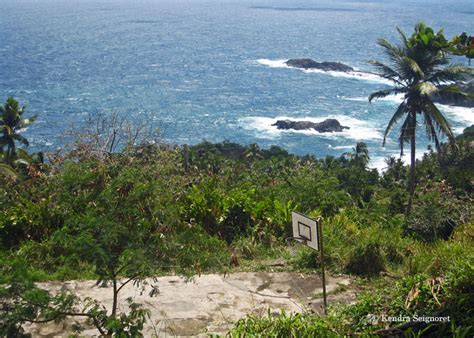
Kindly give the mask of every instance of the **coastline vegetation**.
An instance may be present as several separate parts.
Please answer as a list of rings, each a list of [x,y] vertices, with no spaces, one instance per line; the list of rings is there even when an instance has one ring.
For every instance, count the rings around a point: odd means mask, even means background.
[[[383,98],[390,95],[403,94],[404,99],[395,112],[388,124],[384,134],[383,145],[385,145],[387,136],[402,117],[406,117],[400,129],[399,143],[402,157],[405,143],[410,144],[410,180],[409,187],[410,197],[406,214],[410,213],[416,182],[415,170],[416,138],[417,127],[420,123],[421,117],[423,126],[430,141],[434,142],[436,148],[439,152],[440,146],[438,134],[446,136],[451,144],[454,144],[454,136],[449,124],[432,99],[435,95],[441,99],[450,98],[461,100],[467,97],[466,93],[462,92],[455,82],[464,79],[472,70],[468,67],[460,65],[450,64],[448,51],[453,44],[448,42],[444,35],[442,30],[436,33],[422,22],[415,26],[415,32],[409,37],[399,29],[401,44],[395,45],[382,38],[377,43],[384,48],[384,52],[390,61],[390,65],[377,61],[372,61],[371,64],[378,70],[378,74],[392,82],[395,86],[372,93],[369,97],[369,102],[378,98]]]
[[[104,336],[139,337],[147,319],[148,309],[130,300],[128,313],[119,313],[117,303],[123,286],[131,282],[140,287],[150,282],[148,277],[170,274],[190,275],[214,272],[250,271],[268,269],[268,260],[283,258],[287,264],[281,270],[319,272],[319,256],[309,249],[284,242],[291,234],[291,212],[295,210],[323,218],[327,265],[331,274],[350,274],[358,283],[360,292],[354,304],[332,304],[325,317],[310,314],[250,315],[236,324],[229,336],[308,336],[337,337],[346,335],[399,336],[444,336],[471,337],[474,332],[474,202],[474,125],[455,138],[456,147],[443,143],[408,166],[398,159],[389,158],[384,173],[368,168],[369,153],[365,143],[357,143],[352,151],[339,157],[295,156],[276,146],[264,150],[255,144],[245,146],[226,141],[216,144],[205,142],[191,146],[175,146],[149,142],[150,138],[126,137],[116,123],[107,124],[109,138],[83,137],[67,152],[52,154],[31,154],[16,146],[17,141],[27,145],[20,131],[29,121],[23,118],[24,109],[12,98],[2,107],[2,132],[0,178],[0,336],[15,337],[28,336],[21,325],[82,318]],[[112,285],[113,303],[108,309],[93,299],[81,299],[65,290],[53,295],[39,287],[37,281],[95,279],[98,285]],[[383,317],[450,317],[446,322],[384,322]],[[125,140],[120,148],[113,152],[116,137]],[[418,177],[416,187],[407,191],[414,174]],[[150,296],[157,296],[159,285],[152,285]],[[75,329],[79,335],[84,326],[78,323]]]

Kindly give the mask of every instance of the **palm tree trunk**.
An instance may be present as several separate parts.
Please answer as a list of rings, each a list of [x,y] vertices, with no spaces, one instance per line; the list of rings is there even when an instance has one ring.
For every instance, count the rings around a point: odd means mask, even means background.
[[[7,147],[6,158],[6,162],[10,165],[12,165],[14,161],[14,158],[16,154],[16,149],[14,140],[12,139],[13,140],[9,140]]]
[[[409,194],[409,199],[406,211],[406,215],[408,216],[410,214],[412,206],[416,183],[415,169],[416,161],[416,140],[415,142],[416,134],[414,129],[411,136],[410,144],[411,146],[411,158],[410,173]],[[413,128],[415,128],[416,121],[413,125]]]

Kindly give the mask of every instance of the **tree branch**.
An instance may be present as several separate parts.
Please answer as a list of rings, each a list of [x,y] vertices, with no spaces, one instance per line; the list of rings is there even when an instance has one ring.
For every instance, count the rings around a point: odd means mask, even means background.
[[[117,293],[121,292],[120,291],[124,286],[138,277],[139,277],[139,274],[137,274],[129,278],[123,283],[120,286],[117,290]]]

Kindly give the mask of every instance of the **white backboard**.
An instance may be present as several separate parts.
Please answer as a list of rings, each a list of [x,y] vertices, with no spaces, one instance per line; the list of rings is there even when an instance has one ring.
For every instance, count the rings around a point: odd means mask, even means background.
[[[297,240],[304,243],[308,246],[314,249],[319,251],[319,239],[318,226],[317,221],[311,218],[297,212],[293,211],[292,215],[293,237]]]

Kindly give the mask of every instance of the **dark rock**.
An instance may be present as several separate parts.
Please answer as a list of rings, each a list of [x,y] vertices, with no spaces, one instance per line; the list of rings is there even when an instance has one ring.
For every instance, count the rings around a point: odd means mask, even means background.
[[[317,62],[311,59],[291,59],[286,62],[288,66],[297,68],[310,69],[319,69],[325,71],[329,71],[350,72],[355,70],[351,67],[346,65],[338,62]]]
[[[277,129],[282,129],[286,130],[290,129],[297,130],[304,130],[313,129],[321,133],[328,132],[340,132],[345,129],[349,129],[349,127],[343,126],[335,119],[327,119],[319,123],[316,123],[308,121],[299,121],[283,120],[279,120],[272,125],[277,127]]]
[[[453,96],[449,97],[442,98],[436,95],[433,95],[432,100],[435,102],[442,104],[474,108],[474,101],[472,98],[460,99]],[[471,96],[474,96],[474,80],[467,82],[459,82],[455,84],[461,89],[459,90]]]

